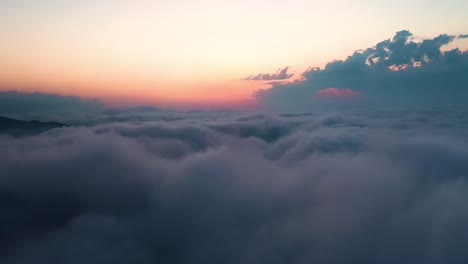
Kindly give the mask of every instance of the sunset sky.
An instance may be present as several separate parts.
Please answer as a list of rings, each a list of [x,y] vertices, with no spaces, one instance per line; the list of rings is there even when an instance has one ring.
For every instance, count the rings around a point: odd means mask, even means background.
[[[288,1],[256,0],[221,1],[217,0],[138,1],[112,0],[91,1],[51,0],[0,0],[0,90],[36,91],[80,96],[87,98],[99,98],[108,104],[152,104],[173,105],[248,104],[256,90],[267,86],[264,81],[242,80],[247,77],[261,73],[273,73],[287,66],[298,76],[311,66],[322,66],[335,59],[344,59],[356,50],[370,47],[404,29],[410,29],[416,39],[432,38],[441,33],[456,35],[468,33],[468,1],[462,0],[433,1],[429,0],[404,0],[384,1],[362,0],[294,0]],[[451,44],[467,50],[466,39]]]

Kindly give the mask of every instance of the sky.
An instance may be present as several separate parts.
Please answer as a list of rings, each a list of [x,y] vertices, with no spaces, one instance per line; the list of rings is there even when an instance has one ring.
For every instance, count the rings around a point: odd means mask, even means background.
[[[225,1],[203,0],[155,1],[113,1],[107,0],[95,1],[47,0],[43,1],[21,0],[0,0],[0,90],[53,93],[99,99],[111,105],[143,104],[158,105],[249,105],[258,89],[268,87],[263,76],[273,75],[286,67],[289,74],[296,73],[296,78],[310,67],[322,67],[335,59],[344,59],[356,50],[371,47],[380,41],[390,38],[399,30],[409,29],[416,39],[433,38],[443,33],[456,36],[468,33],[468,2],[462,0],[428,1],[417,0],[409,1],[396,0],[392,1],[352,0],[310,1],[302,0],[280,1],[253,0]],[[459,40],[462,50],[468,49],[468,44]]]

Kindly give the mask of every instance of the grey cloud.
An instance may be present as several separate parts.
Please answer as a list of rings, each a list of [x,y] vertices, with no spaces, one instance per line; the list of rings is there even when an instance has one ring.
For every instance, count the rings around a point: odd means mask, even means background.
[[[260,73],[256,75],[252,75],[245,78],[244,80],[249,80],[264,81],[283,80],[291,78],[294,74],[295,73],[289,73],[290,68],[288,65],[286,68],[280,69],[275,73],[272,74],[268,73]]]
[[[339,60],[328,63],[323,69],[313,68],[303,73],[303,79],[291,83],[274,85],[269,89],[257,91],[257,97],[265,104],[272,107],[287,110],[309,109],[322,106],[339,107],[381,105],[393,106],[406,105],[443,105],[466,104],[468,97],[468,91],[466,87],[468,83],[468,52],[463,52],[458,49],[442,52],[441,47],[453,41],[456,36],[441,35],[432,39],[426,39],[416,43],[412,38],[412,34],[408,31],[399,31],[393,38],[381,42],[371,48],[356,52],[343,61]],[[347,89],[358,92],[361,96],[352,100],[345,98],[319,98],[315,98],[319,91],[326,88]]]
[[[93,100],[70,96],[64,96],[55,94],[39,93],[30,93],[14,91],[0,91],[0,115],[23,119],[55,120],[71,118],[78,116],[84,117],[88,115],[94,115],[101,112],[104,108],[104,105],[98,100]]]
[[[72,96],[66,96],[57,94],[41,93],[40,92],[32,93],[17,91],[0,91],[0,117],[7,117],[24,121],[37,120],[47,122],[52,120],[69,125],[75,125],[92,126],[97,124],[121,122],[127,121],[131,123],[149,121],[175,121],[183,119],[188,116],[204,119],[204,111],[180,111],[176,110],[162,109],[152,106],[112,107],[106,105],[97,99],[88,99]],[[218,111],[218,114],[223,115],[223,111]]]
[[[21,140],[0,135],[0,172],[0,196],[0,261],[7,264],[44,263],[303,263],[466,263],[468,256],[466,252],[468,209],[466,202],[468,190],[468,152],[464,146],[468,136],[468,111],[464,108],[427,108],[371,109],[323,114],[247,114],[207,112],[201,113],[174,113],[175,120],[161,120],[155,112],[155,120],[128,121],[61,128]]]

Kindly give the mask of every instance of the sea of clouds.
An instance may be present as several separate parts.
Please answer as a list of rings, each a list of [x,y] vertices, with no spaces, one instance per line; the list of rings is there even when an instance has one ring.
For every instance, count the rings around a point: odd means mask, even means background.
[[[468,263],[468,224],[468,108],[440,107],[436,108],[371,108],[324,113],[284,114],[223,111],[158,111],[104,114],[90,121],[74,119],[74,126],[55,129],[39,135],[23,138],[0,135],[0,262],[6,264],[43,263],[57,264],[70,263],[237,263]]]
[[[431,39],[416,40],[409,31],[400,31],[391,39],[385,40],[368,49],[357,51],[344,60],[330,62],[323,69],[311,68],[296,81],[273,83],[271,88],[256,92],[256,97],[266,112],[219,110],[182,111],[142,107],[109,109],[99,101],[42,93],[0,92],[0,115],[25,120],[58,121],[71,126],[51,130],[38,135],[20,138],[0,134],[0,264],[164,263],[179,264],[210,263],[243,264],[258,263],[395,264],[468,263],[468,94],[467,90],[468,50],[441,50],[446,44],[466,39],[466,35],[453,36],[444,34]],[[251,81],[285,80],[292,77],[288,66],[274,74],[258,74],[245,78]]]

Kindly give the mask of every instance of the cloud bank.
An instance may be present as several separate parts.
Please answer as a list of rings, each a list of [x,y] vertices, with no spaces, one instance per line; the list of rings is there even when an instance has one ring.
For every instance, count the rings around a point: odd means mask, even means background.
[[[245,78],[243,79],[246,80],[265,81],[284,80],[291,78],[294,74],[295,73],[289,73],[290,67],[288,66],[280,70],[279,68],[276,73],[270,74],[271,73],[264,74],[266,73],[260,73],[256,75],[252,75]]]
[[[30,93],[15,91],[0,91],[0,115],[24,119],[31,119],[52,120],[75,117],[77,116],[94,115],[103,111],[104,105],[98,100],[83,99],[78,97],[36,92],[37,93]]]
[[[0,262],[5,264],[48,263],[327,263],[467,263],[468,222],[468,152],[465,146],[468,135],[468,111],[460,108],[434,108],[416,111],[402,108],[398,110],[371,110],[330,114],[277,115],[260,113],[248,115],[224,112],[169,113],[173,119],[108,122],[91,126],[58,128],[36,136],[20,139],[0,135],[0,213]]]
[[[362,94],[361,100],[357,100],[358,104],[390,105],[443,105],[466,104],[468,97],[468,53],[458,49],[442,52],[441,48],[454,40],[457,36],[441,35],[432,39],[426,39],[418,42],[414,41],[411,33],[405,30],[396,33],[393,38],[380,42],[376,46],[355,52],[344,61],[339,60],[328,63],[323,69],[313,68],[303,73],[303,79],[290,83],[273,85],[271,89],[261,90],[257,94],[261,102],[274,108],[285,109],[309,109],[315,107],[331,105],[335,106],[343,104],[341,99],[338,104],[332,100],[313,100],[320,90],[329,88],[340,89],[348,89]],[[463,38],[464,34],[458,37]]]
[[[31,93],[16,91],[0,91],[0,117],[8,117],[27,121],[32,120],[38,120],[47,122],[51,120],[61,122],[72,125],[90,125],[98,123],[124,121],[130,120],[135,121],[139,121],[148,119],[153,120],[159,119],[168,120],[172,118],[170,112],[166,111],[158,115],[159,108],[152,106],[114,107],[107,106],[98,99],[87,99],[73,96],[69,96],[36,92],[37,93]]]

